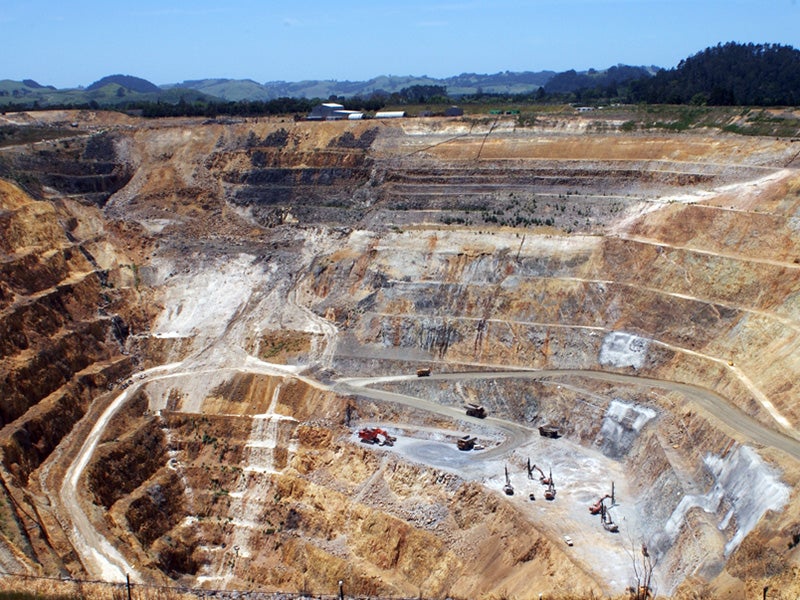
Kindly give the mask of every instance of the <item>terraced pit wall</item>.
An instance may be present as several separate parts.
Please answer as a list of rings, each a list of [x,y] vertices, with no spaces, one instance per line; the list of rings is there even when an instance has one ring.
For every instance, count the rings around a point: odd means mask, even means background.
[[[798,179],[791,164],[798,153],[790,141],[713,135],[585,134],[578,118],[544,130],[526,130],[505,122],[418,120],[392,124],[245,122],[231,124],[168,122],[89,135],[4,152],[4,157],[44,200],[36,200],[7,183],[2,190],[2,302],[3,476],[8,496],[2,560],[7,568],[79,573],[94,568],[73,546],[57,490],[76,445],[111,398],[130,385],[143,386],[107,430],[79,486],[89,519],[146,577],[213,586],[252,586],[333,593],[343,573],[356,593],[464,597],[500,595],[620,593],[630,576],[604,573],[588,550],[566,551],[559,533],[491,489],[492,478],[471,480],[449,470],[363,447],[351,435],[358,423],[376,421],[458,431],[464,426],[438,414],[332,392],[327,386],[343,377],[411,373],[420,365],[441,373],[472,370],[553,369],[562,372],[545,379],[383,386],[453,408],[476,399],[495,417],[532,429],[544,421],[561,423],[566,440],[629,472],[631,515],[642,521],[636,533],[659,558],[659,588],[677,596],[700,584],[720,592],[788,585],[796,571],[797,471],[793,444],[760,437],[760,428],[792,435],[799,416],[793,394],[797,378]],[[179,361],[186,373],[152,382],[128,376],[140,369]],[[259,376],[239,374],[254,358],[283,363],[284,372],[258,363]],[[725,414],[697,398],[691,387],[721,399]],[[597,379],[597,372],[640,379]],[[575,512],[593,499],[574,496]],[[766,488],[775,503],[754,500]],[[148,459],[126,463],[144,448]]]

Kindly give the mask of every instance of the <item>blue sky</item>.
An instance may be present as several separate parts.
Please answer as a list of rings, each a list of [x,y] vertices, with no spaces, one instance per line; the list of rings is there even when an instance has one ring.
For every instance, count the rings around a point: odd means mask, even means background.
[[[363,80],[380,75],[425,75],[443,77],[468,72],[529,71],[604,68],[618,64],[674,67],[681,59],[720,42],[780,43],[800,49],[800,0],[408,0],[347,2],[227,0],[138,0],[123,2],[116,0],[0,0],[0,79],[32,79],[61,88],[85,86],[106,75],[118,73],[140,76],[158,84],[210,77],[249,78],[256,81],[322,79]]]

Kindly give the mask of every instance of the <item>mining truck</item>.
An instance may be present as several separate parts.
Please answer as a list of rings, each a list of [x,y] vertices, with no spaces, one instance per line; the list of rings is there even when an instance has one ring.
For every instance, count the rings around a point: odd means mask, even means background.
[[[469,416],[479,418],[486,418],[486,412],[484,406],[478,405],[471,403],[465,404],[466,415]]]
[[[556,438],[560,438],[560,430],[558,426],[551,424],[546,424],[538,427],[539,432],[542,437]]]
[[[459,450],[466,451],[472,450],[475,446],[477,439],[476,437],[471,437],[467,435],[457,440],[457,446]]]
[[[425,377],[430,376],[431,372],[431,368],[419,368],[421,369],[417,369],[416,373],[417,377]]]

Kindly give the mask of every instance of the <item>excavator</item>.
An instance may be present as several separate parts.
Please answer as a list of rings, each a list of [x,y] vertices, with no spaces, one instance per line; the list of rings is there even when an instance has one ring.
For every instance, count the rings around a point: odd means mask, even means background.
[[[374,428],[363,428],[359,430],[358,435],[362,443],[375,444],[382,446],[392,446],[396,440],[396,437],[391,436],[389,433],[382,429],[376,427]]]
[[[534,471],[538,471],[540,474],[539,481],[544,485],[550,485],[552,480],[552,471],[550,471],[550,477],[545,476],[544,471],[536,465],[530,465],[530,459],[528,459],[528,475],[529,479],[534,479]]]
[[[610,513],[610,508],[606,508],[605,505],[601,504],[601,521],[604,529],[612,533],[619,533],[619,528],[617,524],[613,522]]]
[[[604,506],[603,504],[605,500],[611,498],[611,494],[606,494],[599,499],[593,504],[589,506],[589,513],[593,515],[600,514],[603,510]]]
[[[551,501],[555,499],[556,493],[556,489],[553,480],[552,475],[552,471],[550,471],[549,479],[547,477],[548,484],[547,482],[548,487],[545,491],[545,500]]]
[[[511,484],[508,472],[507,465],[505,468],[505,485],[503,486],[503,490],[505,494],[510,496],[514,494],[514,489]]]

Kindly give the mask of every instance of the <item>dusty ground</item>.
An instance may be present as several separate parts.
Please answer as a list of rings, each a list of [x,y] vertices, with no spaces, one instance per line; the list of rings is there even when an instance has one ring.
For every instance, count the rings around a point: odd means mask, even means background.
[[[563,117],[525,130],[512,121],[414,120],[380,123],[297,123],[286,120],[140,121],[106,113],[8,115],[9,123],[77,126],[73,136],[3,150],[4,166],[29,192],[4,184],[2,265],[3,391],[10,399],[1,430],[7,520],[0,557],[5,569],[81,573],[109,579],[173,580],[203,586],[331,593],[344,578],[352,593],[464,597],[621,594],[634,582],[643,543],[655,562],[653,588],[665,595],[750,593],[768,584],[789,594],[797,564],[799,416],[794,396],[800,328],[797,147],[789,140],[702,133],[596,133],[585,119]],[[607,533],[588,509],[613,483],[616,501],[611,513],[620,533]],[[359,444],[356,431],[367,424],[383,426],[399,438],[392,448]],[[546,501],[541,483],[527,479],[527,459],[554,475],[557,499]],[[454,439],[475,434],[485,449],[460,453]],[[489,419],[465,419],[464,402],[485,404]],[[542,439],[536,428],[547,421],[561,426],[563,438]],[[412,375],[419,366],[432,366],[435,376],[422,380]],[[506,466],[516,493],[503,494]],[[41,523],[43,535],[32,533],[26,523]]]

